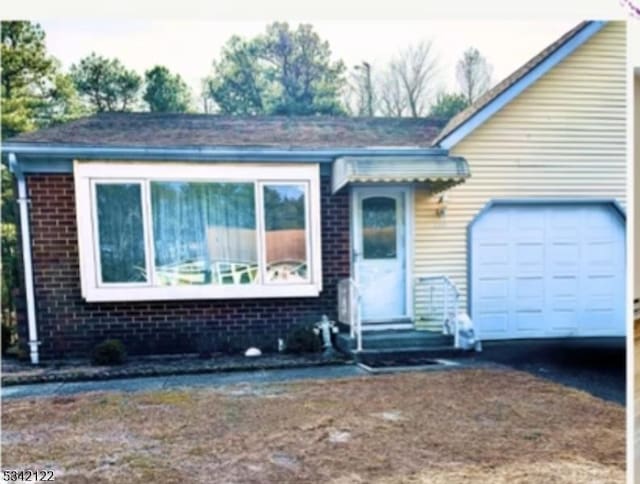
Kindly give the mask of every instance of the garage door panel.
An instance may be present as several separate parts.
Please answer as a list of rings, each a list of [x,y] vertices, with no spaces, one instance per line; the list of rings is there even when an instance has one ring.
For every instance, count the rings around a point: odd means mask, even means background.
[[[477,320],[476,324],[481,325],[485,334],[490,335],[497,339],[503,339],[508,333],[508,327],[509,315],[504,312],[486,312],[480,311],[476,319]]]
[[[486,243],[480,242],[479,245],[482,249],[479,254],[478,261],[479,264],[487,266],[497,266],[509,264],[509,253],[508,255],[509,245],[505,243]]]
[[[534,211],[524,211],[517,214],[511,213],[511,220],[512,224],[510,228],[512,240],[527,242],[544,242],[545,234],[544,222],[540,220]]]
[[[524,243],[544,243],[545,234],[543,230],[535,228],[518,228],[511,234],[513,240]]]
[[[550,307],[553,312],[570,311],[574,312],[579,311],[580,303],[580,298],[576,296],[575,297],[569,296],[558,296],[554,295],[550,305]]]
[[[542,311],[538,310],[519,310],[515,312],[515,320],[516,330],[519,332],[535,332],[540,330],[540,321],[543,320],[543,316]]]
[[[611,311],[615,310],[615,297],[613,294],[609,295],[604,295],[601,294],[597,295],[592,295],[588,297],[588,301],[585,308],[589,311]]]
[[[544,297],[532,297],[530,298],[519,298],[513,309],[516,313],[519,312],[539,312],[541,316],[543,316],[544,304]]]
[[[553,275],[549,281],[549,293],[557,298],[563,298],[570,297],[577,298],[579,288],[578,277],[574,275],[561,276]]]
[[[500,203],[482,214],[476,221],[470,230],[471,264],[471,315],[482,339],[501,339],[539,337],[624,335],[625,261],[624,221],[611,204],[598,204],[568,203],[532,205]]]
[[[503,207],[496,207],[496,209],[492,215],[491,220],[487,220],[482,227],[478,227],[476,235],[478,240],[488,239],[491,240],[497,240],[495,235],[503,233],[509,229],[510,222],[509,219],[509,213],[508,209],[503,209]]]
[[[551,264],[552,268],[567,268],[565,267],[575,268],[580,264],[580,248],[578,243],[560,242],[554,242],[548,245],[548,257]]]
[[[592,332],[607,333],[611,332],[611,321],[617,317],[617,313],[613,310],[597,309],[591,309],[584,312],[582,316],[581,325],[584,329]]]
[[[604,206],[593,206],[589,207],[588,212],[588,216],[585,221],[585,225],[591,229],[602,228],[608,231],[611,225],[611,221],[612,215],[610,206]]]
[[[552,241],[558,243],[572,243],[576,244],[579,243],[581,230],[577,227],[570,227],[562,226],[560,227],[555,227],[552,229],[551,236]]]
[[[562,331],[569,330],[573,331],[577,329],[579,325],[579,311],[560,307],[558,308],[554,308],[551,315],[551,331]]]
[[[571,228],[578,229],[583,223],[584,212],[581,208],[571,207],[555,206],[547,205],[549,206],[535,208],[536,214],[539,215],[542,210],[546,210],[548,212],[545,225],[554,228]]]
[[[545,259],[544,243],[531,243],[515,242],[515,260],[518,270],[529,271],[537,271],[539,272],[543,271]]]
[[[505,308],[508,307],[508,298],[487,298],[480,301],[477,306],[478,314],[485,314],[490,313],[494,314],[499,313],[506,313]]]
[[[590,275],[587,277],[586,290],[586,294],[589,299],[596,297],[600,297],[604,296],[613,298],[616,291],[615,284],[617,277],[611,274],[612,275]]]
[[[479,300],[483,301],[487,299],[493,300],[496,299],[506,299],[509,294],[509,280],[506,278],[488,278],[486,279],[482,279],[478,289],[478,296]]]
[[[515,295],[519,297],[537,296],[542,297],[544,293],[544,278],[542,274],[541,275],[531,276],[517,276],[514,281]]]
[[[614,266],[616,257],[614,241],[608,240],[610,241],[605,241],[587,242],[586,253],[586,261],[589,266],[600,268],[610,268]]]
[[[541,275],[537,277],[517,277],[514,284],[515,288],[515,295],[518,300],[525,298],[544,299],[544,279]]]

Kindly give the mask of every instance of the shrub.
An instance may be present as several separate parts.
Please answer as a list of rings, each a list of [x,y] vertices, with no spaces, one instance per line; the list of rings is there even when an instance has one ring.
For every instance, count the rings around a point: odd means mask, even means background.
[[[28,345],[24,342],[19,341],[17,345],[16,346],[16,352],[15,354],[17,359],[21,361],[29,361],[30,359],[30,349]]]
[[[205,333],[196,342],[196,348],[199,358],[204,359],[208,359],[212,357],[215,352],[215,347],[216,345],[215,340],[211,334]]]
[[[125,348],[122,342],[117,339],[108,339],[96,345],[93,350],[91,356],[92,363],[95,365],[116,365],[124,363],[126,356]]]
[[[11,345],[12,335],[13,332],[11,327],[7,324],[2,324],[1,334],[2,344],[1,342],[2,355],[6,354],[7,350]]]
[[[322,349],[322,342],[319,335],[314,332],[315,327],[313,323],[296,325],[288,334],[285,341],[285,347],[287,352],[296,354],[320,352]]]

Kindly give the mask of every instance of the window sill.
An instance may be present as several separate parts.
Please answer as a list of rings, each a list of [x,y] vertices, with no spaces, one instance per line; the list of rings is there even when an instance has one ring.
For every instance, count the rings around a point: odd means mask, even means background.
[[[118,302],[151,301],[190,300],[213,300],[246,299],[289,298],[312,297],[318,297],[322,289],[320,285],[311,284],[281,285],[263,286],[178,286],[156,287],[130,287],[90,288],[83,291],[83,297],[88,302]]]

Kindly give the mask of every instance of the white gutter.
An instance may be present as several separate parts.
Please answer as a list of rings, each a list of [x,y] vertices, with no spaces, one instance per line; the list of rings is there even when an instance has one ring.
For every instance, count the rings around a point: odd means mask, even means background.
[[[382,155],[393,156],[445,156],[449,153],[440,147],[375,147],[320,149],[305,149],[293,148],[289,149],[257,147],[207,147],[161,148],[55,145],[31,144],[24,142],[4,142],[3,151],[21,156],[21,163],[36,157],[83,159],[155,160],[198,161],[245,161],[304,162],[332,162],[337,156],[378,156]]]
[[[16,176],[18,189],[18,196],[17,200],[20,208],[20,220],[24,274],[26,297],[28,325],[28,330],[31,364],[39,364],[39,358],[38,347],[40,343],[38,340],[36,319],[35,302],[35,296],[33,280],[33,273],[29,219],[29,201],[27,193],[25,177],[18,165],[15,153],[9,153],[8,157],[11,170]]]

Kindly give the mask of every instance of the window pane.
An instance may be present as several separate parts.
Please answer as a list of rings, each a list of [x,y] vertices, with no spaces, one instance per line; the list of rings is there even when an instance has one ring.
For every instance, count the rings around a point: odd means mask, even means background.
[[[230,284],[247,284],[256,282],[258,272],[256,238],[254,183],[247,183],[151,182],[153,235],[155,252],[155,264],[156,282],[161,285]]]
[[[362,232],[363,244],[363,257],[366,259],[392,259],[396,257],[396,200],[391,198],[383,197],[373,197],[362,200],[362,218],[363,228]]]
[[[308,270],[306,242],[305,189],[304,185],[265,185],[264,190],[264,198],[266,254],[267,267],[266,269],[267,281],[276,282],[299,282],[308,280]]]
[[[136,183],[124,184],[111,184],[101,183],[96,185],[97,210],[101,272],[101,280],[105,283],[122,283],[143,282],[147,280],[145,265],[145,247],[141,203],[141,185]]]

